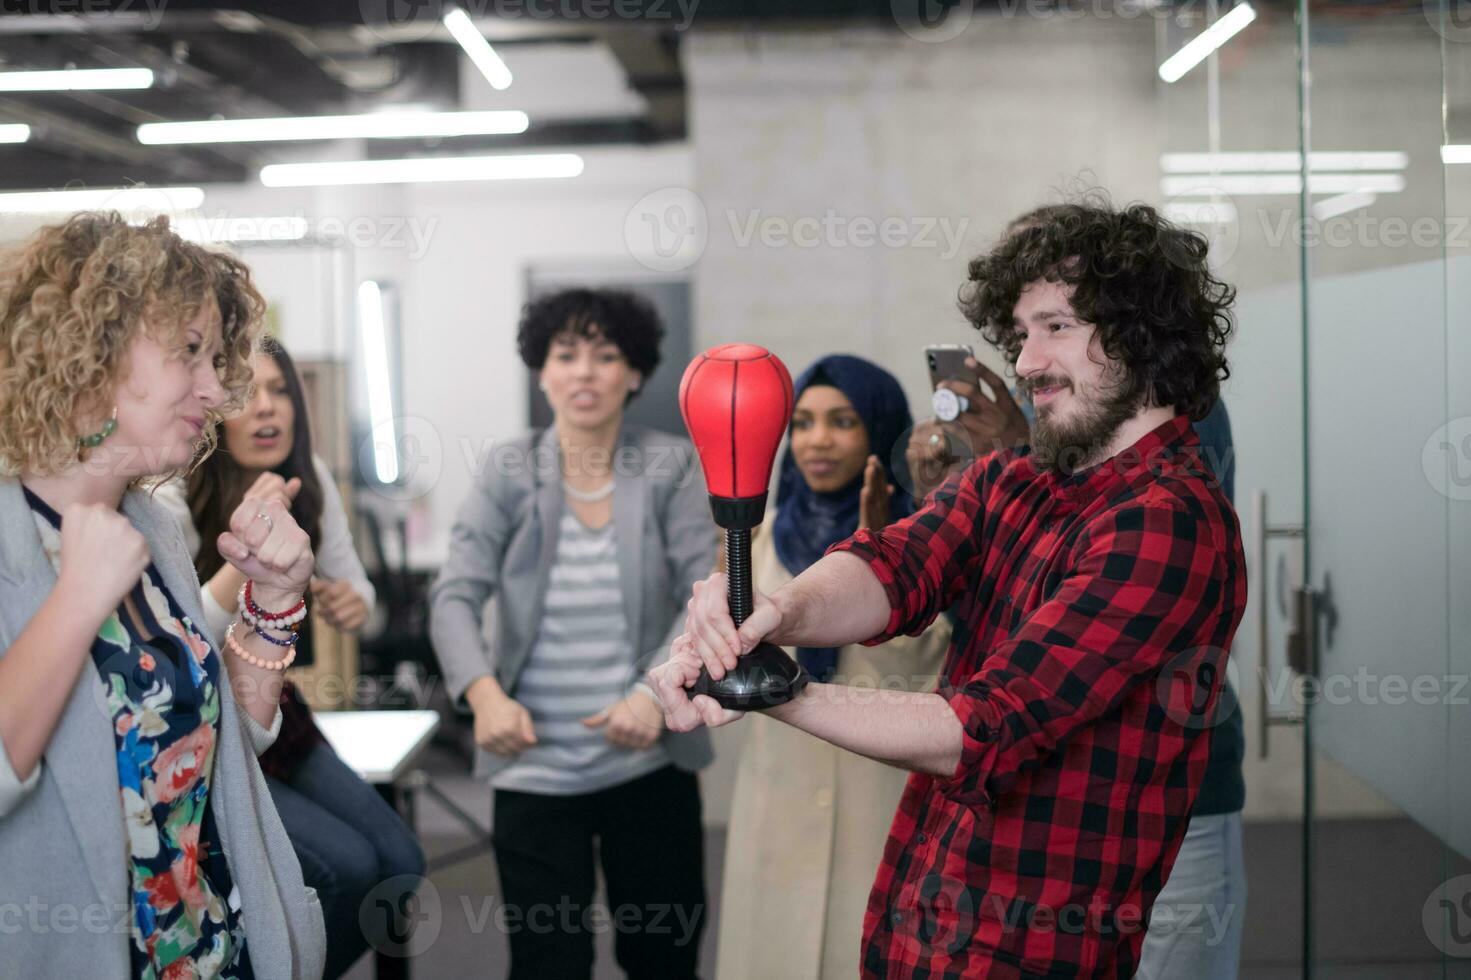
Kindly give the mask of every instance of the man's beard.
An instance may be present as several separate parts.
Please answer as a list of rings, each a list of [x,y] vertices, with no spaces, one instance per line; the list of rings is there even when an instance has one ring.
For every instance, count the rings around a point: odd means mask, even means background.
[[[1067,419],[1053,419],[1057,412],[1047,405],[1037,410],[1031,434],[1032,458],[1039,471],[1051,471],[1065,477],[1085,467],[1094,456],[1111,442],[1121,425],[1135,415],[1139,406],[1139,396],[1130,397],[1124,385],[1106,389],[1092,389],[1082,394],[1063,378],[1040,377],[1029,380],[1023,389],[1029,398],[1033,388],[1059,384],[1066,385],[1079,405]]]

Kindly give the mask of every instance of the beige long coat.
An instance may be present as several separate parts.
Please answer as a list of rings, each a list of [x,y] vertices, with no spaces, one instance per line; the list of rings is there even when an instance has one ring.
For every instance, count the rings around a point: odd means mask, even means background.
[[[864,910],[907,773],[847,752],[755,713],[740,723],[747,729],[734,788],[720,911],[717,980],[808,980],[857,977]],[[841,649],[834,683],[932,691],[952,634],[943,615],[920,638],[900,637],[875,648],[851,645]],[[753,583],[762,592],[774,591],[792,578],[776,555],[768,524],[757,531],[752,547]]]

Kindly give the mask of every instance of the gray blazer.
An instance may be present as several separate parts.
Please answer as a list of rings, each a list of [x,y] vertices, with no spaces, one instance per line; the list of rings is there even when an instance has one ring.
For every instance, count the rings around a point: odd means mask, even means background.
[[[448,557],[431,590],[431,635],[451,696],[459,702],[471,682],[489,673],[512,696],[538,633],[563,509],[560,456],[554,429],[548,428],[497,448],[486,463],[454,523]],[[613,506],[624,612],[638,661],[629,663],[630,688],[650,665],[666,657],[669,644],[683,629],[683,612],[694,583],[714,571],[719,539],[710,512],[705,483],[690,441],[681,437],[633,425],[624,425],[612,460],[615,476]],[[713,759],[708,735],[703,729],[683,735],[665,731],[661,741],[675,766],[693,772]],[[476,774],[487,778],[511,761],[483,752],[477,754]],[[494,629],[484,629],[486,603],[494,596]]]
[[[129,978],[131,901],[127,865],[128,848],[117,773],[115,739],[93,667],[87,663],[37,770],[22,785],[0,752],[0,956],[6,976]],[[221,714],[211,790],[213,811],[240,901],[250,957],[257,976],[274,980],[318,980],[324,966],[325,938],[321,909],[314,891],[304,886],[299,864],[274,807],[255,756],[274,738],[237,708],[229,683],[220,683]],[[56,580],[19,483],[13,478],[0,479],[0,657],[50,594]],[[148,541],[154,564],[179,606],[196,623],[203,624],[199,584],[176,522],[141,491],[127,493],[121,510]]]

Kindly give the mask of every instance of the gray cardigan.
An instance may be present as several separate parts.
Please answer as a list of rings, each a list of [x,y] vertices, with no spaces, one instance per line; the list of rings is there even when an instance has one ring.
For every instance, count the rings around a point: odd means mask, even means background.
[[[0,930],[4,935],[1,955],[5,976],[81,976],[123,980],[130,976],[130,889],[127,871],[128,848],[117,772],[115,740],[95,670],[88,661],[38,768],[22,784],[0,745]],[[325,938],[321,909],[314,891],[304,886],[299,865],[267,790],[255,756],[271,744],[280,719],[269,733],[237,708],[230,685],[221,682],[219,730],[210,800],[234,883],[238,888],[251,963],[261,980],[318,980],[324,966]],[[0,477],[0,658],[46,599],[57,580],[18,480]],[[148,541],[153,562],[181,610],[198,624],[204,624],[198,581],[176,522],[140,490],[125,495],[122,511]]]
[[[563,508],[559,451],[554,429],[548,428],[496,448],[480,473],[454,524],[448,557],[431,590],[431,637],[451,695],[458,702],[474,679],[490,674],[511,696],[537,636]],[[711,516],[704,480],[691,443],[682,437],[625,424],[612,460],[615,477],[613,507],[624,612],[638,661],[629,665],[629,686],[640,680],[645,669],[666,656],[669,643],[682,631],[685,605],[694,584],[714,571],[719,539]],[[703,729],[681,735],[666,731],[660,739],[673,764],[693,772],[713,759],[708,735]],[[511,761],[482,751],[477,754],[476,775],[488,778]],[[493,629],[485,629],[486,605],[495,596]]]

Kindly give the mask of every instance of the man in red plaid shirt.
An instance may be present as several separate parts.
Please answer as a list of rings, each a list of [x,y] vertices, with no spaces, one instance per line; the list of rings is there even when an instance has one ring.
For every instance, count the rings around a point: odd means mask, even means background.
[[[913,516],[877,532],[860,531],[771,597],[756,595],[753,613],[738,632],[728,614],[723,575],[697,585],[687,623],[666,664],[649,673],[673,730],[724,724],[741,716],[685,692],[704,666],[717,679],[760,639],[790,646],[829,647],[919,633],[944,609],[959,620],[938,693],[906,693],[817,684],[767,714],[835,745],[914,772],[900,803],[867,908],[862,962],[864,977],[1132,977],[1150,910],[1181,844],[1206,763],[1230,646],[1246,602],[1246,570],[1236,514],[1202,462],[1189,422],[1205,416],[1218,396],[1234,292],[1210,274],[1203,238],[1170,225],[1151,208],[1080,205],[1054,207],[971,264],[962,310],[1015,367],[1020,391],[1037,409],[1031,448],[986,454],[935,490]]]

